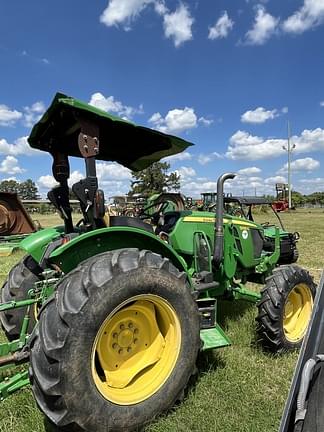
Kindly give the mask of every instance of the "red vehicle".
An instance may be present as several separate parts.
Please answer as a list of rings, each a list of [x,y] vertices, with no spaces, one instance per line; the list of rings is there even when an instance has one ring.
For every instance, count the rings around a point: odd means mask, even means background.
[[[289,209],[288,194],[288,184],[280,183],[276,183],[276,200],[272,204],[273,209],[277,212],[287,211]]]

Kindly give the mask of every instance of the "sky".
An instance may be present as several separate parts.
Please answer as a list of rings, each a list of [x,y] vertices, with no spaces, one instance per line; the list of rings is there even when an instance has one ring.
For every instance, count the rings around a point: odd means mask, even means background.
[[[306,194],[324,190],[324,175],[321,169],[324,163],[324,0],[128,0],[62,1],[30,0],[26,2],[0,0],[0,180],[13,178],[20,182],[30,177],[36,182],[42,197],[55,184],[51,171],[52,160],[48,154],[30,149],[27,142],[31,129],[45,111],[58,91],[82,100],[135,123],[179,136],[195,144],[183,153],[168,159],[172,170],[181,175],[181,192],[188,196],[199,197],[200,192],[215,191],[217,177],[224,172],[235,172],[238,176],[227,185],[227,193],[251,195],[275,194],[275,182],[287,182],[287,149],[288,121],[291,132],[293,189]],[[106,198],[129,191],[131,175],[129,170],[111,162],[98,162],[98,176]],[[71,163],[71,184],[84,177],[84,163],[75,158]]]

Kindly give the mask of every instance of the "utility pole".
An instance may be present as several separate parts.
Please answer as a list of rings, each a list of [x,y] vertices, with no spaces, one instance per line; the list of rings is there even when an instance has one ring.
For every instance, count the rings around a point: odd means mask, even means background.
[[[286,146],[282,146],[283,150],[287,151],[288,159],[287,167],[288,169],[288,207],[290,210],[292,206],[291,191],[292,193],[291,186],[291,154],[293,150],[294,150],[296,146],[295,144],[291,145],[291,136],[290,123],[288,119],[287,126],[288,137],[287,142],[287,148]]]

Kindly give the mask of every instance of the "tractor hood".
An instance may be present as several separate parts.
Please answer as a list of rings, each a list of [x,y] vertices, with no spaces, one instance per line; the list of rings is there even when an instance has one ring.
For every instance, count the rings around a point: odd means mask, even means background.
[[[106,161],[115,161],[132,170],[137,171],[144,169],[162,158],[179,153],[193,144],[175,136],[169,135],[144,127],[140,126],[112,115],[95,107],[61,93],[57,93],[50,106],[38,123],[34,126],[28,139],[30,146],[37,149],[49,152],[59,152],[70,156],[81,157],[78,145],[78,137],[85,122],[90,125],[96,131],[96,135],[99,140],[99,151],[95,159]]]

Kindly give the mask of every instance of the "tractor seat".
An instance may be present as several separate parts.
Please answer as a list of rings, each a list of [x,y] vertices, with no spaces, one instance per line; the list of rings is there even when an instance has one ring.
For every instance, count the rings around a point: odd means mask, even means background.
[[[164,218],[163,224],[159,224],[156,228],[155,232],[157,235],[161,232],[164,232],[168,234],[172,231],[176,223],[180,217],[181,216],[181,212],[177,211],[173,211],[171,212],[166,212],[163,216],[163,220]]]
[[[145,222],[138,218],[126,216],[110,216],[109,221],[109,225],[110,227],[115,226],[123,226],[137,228],[147,231],[151,233],[154,233],[152,225],[149,224]]]

